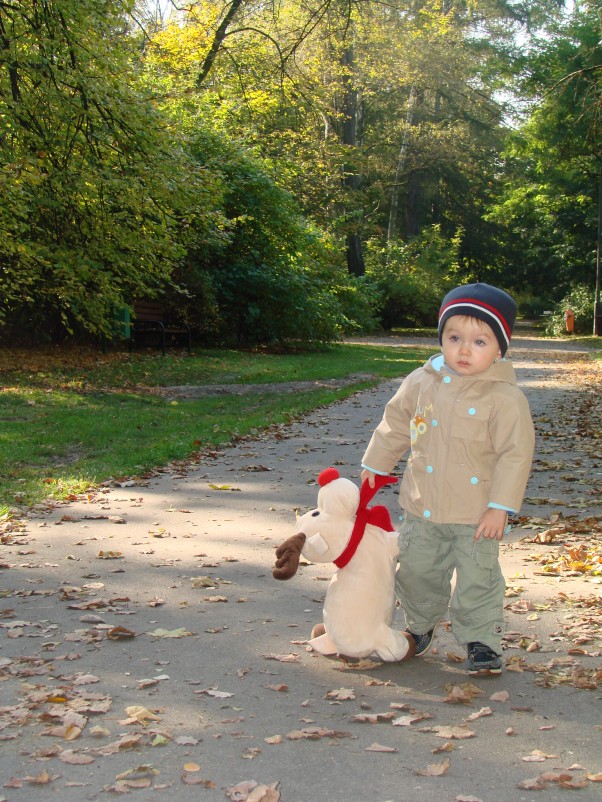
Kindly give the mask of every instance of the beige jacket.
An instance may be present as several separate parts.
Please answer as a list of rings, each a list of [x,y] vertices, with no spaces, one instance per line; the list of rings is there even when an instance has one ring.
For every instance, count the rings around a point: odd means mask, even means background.
[[[390,473],[407,450],[411,450],[400,488],[399,500],[403,510],[436,523],[476,524],[488,506],[500,507],[516,513],[520,509],[530,472],[534,446],[534,430],[527,400],[517,385],[514,369],[509,361],[500,360],[479,376],[463,377],[448,370],[439,354],[406,377],[396,394],[386,405],[383,419],[374,432],[362,461],[362,466],[378,473]]]

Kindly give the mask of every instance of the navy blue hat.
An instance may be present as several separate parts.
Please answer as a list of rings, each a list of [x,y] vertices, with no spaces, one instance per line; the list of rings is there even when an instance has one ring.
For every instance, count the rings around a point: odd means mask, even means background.
[[[502,356],[507,352],[517,312],[517,306],[513,298],[502,290],[484,283],[477,283],[458,287],[450,291],[443,300],[439,313],[439,322],[438,326],[439,342],[442,343],[442,333],[445,322],[454,315],[465,315],[474,317],[487,323],[493,331],[498,341]]]

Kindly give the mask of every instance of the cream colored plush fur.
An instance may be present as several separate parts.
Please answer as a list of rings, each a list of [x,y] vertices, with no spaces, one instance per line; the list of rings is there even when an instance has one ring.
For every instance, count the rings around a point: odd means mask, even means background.
[[[406,633],[391,628],[395,603],[394,581],[398,554],[398,533],[387,531],[368,523],[363,537],[351,561],[345,566],[336,570],[327,589],[323,610],[323,626],[314,629],[326,631],[308,642],[317,651],[325,655],[338,654],[356,658],[377,657],[384,661],[399,661],[413,656],[415,649],[414,640]],[[296,533],[306,535],[302,553],[307,560],[318,563],[335,561],[347,545],[353,529],[360,496],[358,487],[346,478],[338,478],[321,487],[318,496],[318,507],[297,518]]]

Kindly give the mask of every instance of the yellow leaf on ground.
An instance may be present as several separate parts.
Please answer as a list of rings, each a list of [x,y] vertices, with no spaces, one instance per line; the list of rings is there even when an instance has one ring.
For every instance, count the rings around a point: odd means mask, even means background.
[[[154,720],[160,720],[158,716],[153,713],[143,706],[134,705],[126,707],[126,712],[130,718],[133,718],[141,723],[145,721]]]

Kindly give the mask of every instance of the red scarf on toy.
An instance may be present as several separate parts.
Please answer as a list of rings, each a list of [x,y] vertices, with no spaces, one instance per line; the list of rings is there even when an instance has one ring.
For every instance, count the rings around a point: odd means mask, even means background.
[[[382,505],[378,505],[371,508],[367,507],[368,502],[374,497],[380,488],[390,484],[394,484],[398,481],[397,477],[376,475],[374,488],[370,486],[367,480],[363,482],[360,491],[360,499],[353,529],[349,542],[341,554],[333,562],[339,568],[345,567],[352,559],[365,533],[366,525],[371,524],[389,532],[394,531],[388,509]],[[339,472],[334,468],[328,468],[321,472],[318,478],[318,482],[321,488],[335,479],[339,478]]]

